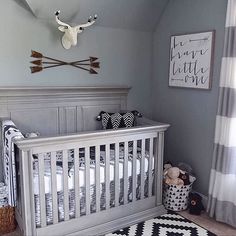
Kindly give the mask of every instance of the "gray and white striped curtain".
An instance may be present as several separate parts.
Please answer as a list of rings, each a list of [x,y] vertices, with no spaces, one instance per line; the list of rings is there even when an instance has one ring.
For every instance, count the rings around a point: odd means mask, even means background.
[[[222,60],[221,68],[219,98],[218,111],[216,119],[216,125],[214,145],[213,161],[210,180],[208,204],[207,209],[209,215],[219,221],[224,222],[236,227],[236,0],[228,0],[228,5],[227,9],[225,33],[224,52]]]

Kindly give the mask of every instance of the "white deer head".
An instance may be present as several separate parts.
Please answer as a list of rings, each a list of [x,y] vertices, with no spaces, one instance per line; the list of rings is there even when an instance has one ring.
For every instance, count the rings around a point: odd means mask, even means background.
[[[57,28],[61,31],[65,33],[64,34],[62,38],[62,44],[65,49],[69,49],[71,46],[75,46],[77,43],[77,35],[78,33],[82,33],[85,28],[90,26],[94,24],[97,18],[97,15],[94,15],[94,17],[90,16],[87,23],[79,25],[73,27],[68,24],[63,22],[59,20],[59,17],[60,11],[56,11],[55,14],[56,21],[60,26]]]

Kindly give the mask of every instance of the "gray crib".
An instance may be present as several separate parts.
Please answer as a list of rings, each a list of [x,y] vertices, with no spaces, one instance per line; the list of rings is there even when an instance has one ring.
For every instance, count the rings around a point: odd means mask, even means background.
[[[26,89],[28,97],[35,101],[35,105],[25,103],[26,95],[23,90],[18,90],[17,109],[15,105],[16,101],[12,101],[12,107],[8,106],[9,116],[23,132],[30,130],[37,121],[35,121],[28,127],[22,123],[22,117],[27,110],[28,115],[45,106],[56,108],[59,119],[58,132],[36,138],[23,139],[15,141],[18,151],[16,156],[17,162],[17,181],[18,185],[16,215],[17,222],[25,235],[101,235],[164,213],[165,209],[162,204],[162,180],[164,133],[169,125],[155,122],[144,118],[138,119],[137,126],[131,128],[114,130],[100,130],[95,121],[88,118],[88,114],[97,114],[99,110],[103,110],[107,108],[111,110],[126,109],[127,88],[83,88],[58,88],[41,90],[43,94],[36,89]],[[83,126],[77,117],[82,114]],[[71,119],[75,121],[73,130],[70,123]],[[21,108],[19,113],[19,99]],[[48,90],[48,96],[44,95]],[[70,134],[72,130],[76,133]],[[38,131],[43,133],[43,129]]]

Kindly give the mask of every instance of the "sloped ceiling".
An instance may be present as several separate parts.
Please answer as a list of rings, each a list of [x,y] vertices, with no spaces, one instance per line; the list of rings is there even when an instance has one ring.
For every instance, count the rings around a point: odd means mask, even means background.
[[[97,25],[108,27],[130,29],[138,30],[143,31],[153,31],[165,7],[169,0],[20,0],[27,4],[31,10],[34,15],[38,18],[46,19],[50,20],[54,19],[54,12],[61,9],[60,20],[76,24],[82,23],[87,21],[88,16],[96,13],[98,16]]]

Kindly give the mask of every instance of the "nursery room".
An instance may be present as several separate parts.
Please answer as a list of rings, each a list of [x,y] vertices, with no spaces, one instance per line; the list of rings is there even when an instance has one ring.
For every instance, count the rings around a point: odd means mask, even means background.
[[[1,29],[0,125],[1,129],[0,142],[0,236],[63,236],[67,235],[144,236],[236,236],[236,60],[236,36],[236,0],[72,0],[68,1],[58,0],[1,0],[0,18],[3,23]]]

